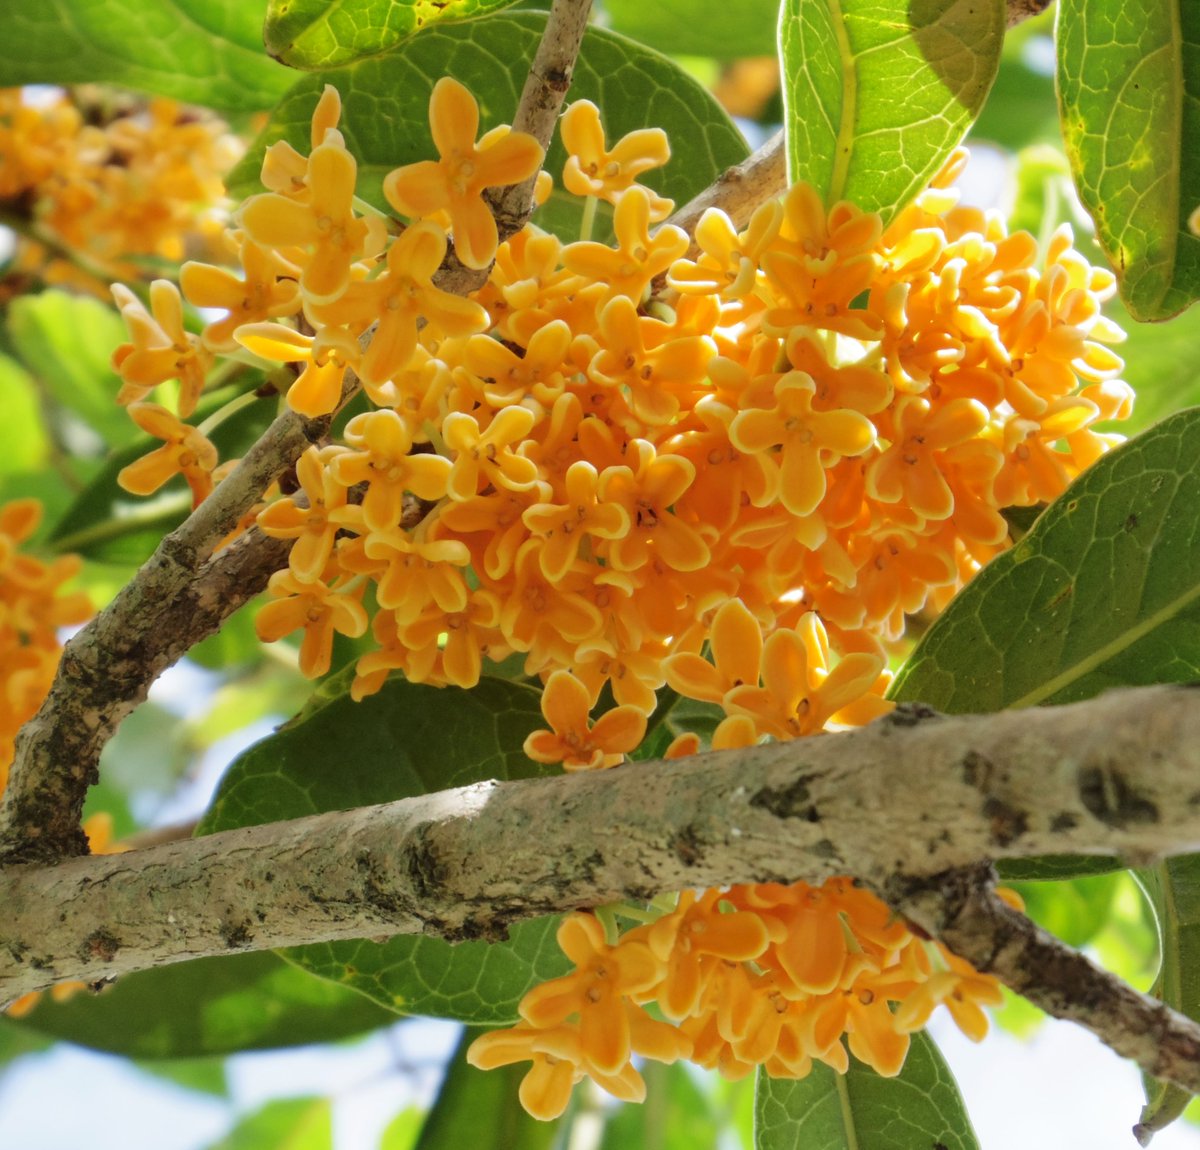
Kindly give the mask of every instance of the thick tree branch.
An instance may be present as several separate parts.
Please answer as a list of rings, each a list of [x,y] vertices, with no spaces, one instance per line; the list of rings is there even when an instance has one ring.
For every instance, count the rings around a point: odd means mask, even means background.
[[[1108,1036],[1152,1018],[1153,1045],[1133,1033],[1122,1047],[1156,1075],[1200,1091],[1200,1063],[1193,1025],[1111,984],[1063,947],[975,895],[959,876],[993,860],[1056,853],[1114,855],[1135,863],[1200,849],[1200,697],[1193,688],[1156,687],[1115,692],[1083,704],[982,716],[941,717],[909,706],[861,731],[660,763],[633,763],[611,771],[502,784],[488,783],[395,803],[236,831],[119,855],[73,859],[51,867],[11,867],[0,873],[0,1001],[69,977],[91,981],[194,957],[344,938],[423,932],[454,940],[501,937],[509,924],[524,918],[683,888],[854,875],[955,948],[1030,993],[1041,972],[1042,1003]]]

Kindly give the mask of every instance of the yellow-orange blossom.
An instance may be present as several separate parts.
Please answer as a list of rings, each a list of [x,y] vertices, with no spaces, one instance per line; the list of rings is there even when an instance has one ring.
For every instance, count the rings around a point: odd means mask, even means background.
[[[687,239],[669,227],[650,229],[670,208],[636,180],[668,158],[665,135],[643,130],[607,149],[597,109],[580,100],[564,116],[568,189],[614,203],[616,246],[565,242],[530,225],[499,246],[481,195],[485,185],[525,180],[541,162],[536,143],[501,126],[476,141],[477,109],[463,86],[446,78],[434,86],[430,114],[440,158],[396,170],[383,187],[408,228],[392,241],[353,211],[353,161],[338,130],[338,97],[328,88],[314,117],[311,157],[290,150],[267,157],[269,192],[241,209],[239,249],[260,310],[237,328],[218,320],[201,344],[216,352],[232,339],[267,358],[307,365],[286,399],[307,416],[332,411],[346,366],[359,370],[377,409],[348,426],[346,442],[310,449],[298,466],[307,502],[279,500],[258,517],[264,532],[298,540],[258,622],[264,639],[303,628],[302,666],[312,675],[328,670],[333,629],[356,635],[367,626],[363,590],[375,584],[374,650],[359,661],[355,695],[370,694],[394,668],[415,680],[471,687],[489,661],[519,653],[542,682],[547,729],[530,734],[526,753],[572,770],[605,768],[635,750],[663,685],[714,708],[713,747],[811,736],[885,713],[886,655],[903,638],[905,616],[937,605],[1008,541],[1000,507],[1050,498],[1111,442],[1091,424],[1127,414],[1131,398],[1109,344],[1121,336],[1099,313],[1114,280],[1078,257],[1060,231],[1040,266],[1030,237],[1008,234],[999,215],[958,206],[952,186],[962,154],[890,226],[846,203],[827,206],[805,185],[760,208],[743,232],[713,210],[696,227],[697,258],[682,258]],[[803,1076],[817,1060],[844,1071],[850,1052],[886,1075],[901,1069],[911,1032],[942,1002],[971,1037],[981,1037],[997,985],[912,932],[851,879],[682,893],[675,902],[625,908],[623,933],[586,914],[566,918],[558,936],[575,972],[529,992],[516,1027],[479,1038],[469,1056],[481,1067],[530,1060],[521,1100],[539,1118],[556,1116],[583,1075],[626,1100],[645,1093],[631,1056],[690,1059],[738,1076],[761,1064],[772,1075]],[[485,287],[450,306],[428,280],[449,239],[470,267],[492,267]],[[307,329],[289,327],[290,284],[297,280]],[[192,269],[188,279],[210,293],[228,280]],[[685,730],[666,753],[692,753],[703,741]],[[607,686],[615,704],[593,722],[590,713]],[[664,270],[671,291],[651,301],[650,284]],[[417,519],[400,520],[406,498],[422,501]]]

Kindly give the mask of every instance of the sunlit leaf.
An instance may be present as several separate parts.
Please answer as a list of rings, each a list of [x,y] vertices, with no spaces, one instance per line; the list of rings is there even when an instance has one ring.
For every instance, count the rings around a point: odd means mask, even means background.
[[[528,760],[521,750],[526,735],[543,724],[537,691],[508,681],[484,678],[475,689],[435,688],[392,678],[379,693],[357,704],[348,695],[349,675],[345,673],[328,681],[296,720],[247,750],[231,766],[198,833],[389,801],[484,780],[530,777],[551,771]],[[400,936],[381,944],[364,940],[311,945],[280,952],[306,969],[355,988],[393,1010],[492,1023],[513,1022],[518,1000],[531,985],[564,972],[569,967],[553,939],[558,920],[546,917],[517,925],[506,943],[467,942],[452,946],[436,938]]]
[[[428,103],[433,84],[443,75],[453,75],[471,90],[481,105],[481,129],[511,121],[546,19],[541,13],[515,13],[459,25],[440,26],[414,38],[398,50],[299,80],[281,101],[258,140],[230,177],[231,193],[243,196],[262,190],[258,180],[264,147],[282,138],[306,152],[310,149],[310,116],[325,83],[336,84],[343,99],[342,125],[348,147],[359,162],[359,194],[380,209],[388,208],[381,191],[384,176],[398,166],[437,156],[428,125]],[[674,156],[666,168],[646,174],[645,183],[682,203],[709,184],[721,171],[745,158],[749,148],[711,95],[671,60],[623,38],[593,27],[585,38],[567,100],[587,98],[600,105],[610,141],[636,128],[656,125],[668,131]],[[578,235],[582,204],[559,188],[535,218],[543,226],[573,240]],[[556,138],[546,168],[558,179],[566,156]]]
[[[885,1078],[852,1058],[849,1072],[843,1076],[818,1062],[807,1077],[798,1081],[775,1079],[759,1071],[755,1107],[755,1150],[930,1150],[939,1146],[946,1150],[978,1150],[978,1142],[951,1072],[930,1037],[920,1032],[915,1034],[903,1069],[896,1078]]]
[[[1200,94],[1200,7],[1190,0],[1132,0],[1119,4],[1099,4],[1084,0],[1062,0],[1058,6],[1058,77],[1063,135],[1082,201],[1093,216],[1100,241],[1120,279],[1122,296],[1133,316],[1146,321],[1174,315],[1200,296],[1200,239],[1187,228],[1188,217],[1200,204],[1200,120],[1195,107]]]
[[[306,1097],[274,1099],[241,1120],[230,1133],[204,1150],[282,1150],[333,1150],[332,1102],[326,1098]]]
[[[291,73],[264,54],[262,47],[263,0],[46,0],[6,6],[0,49],[0,87],[27,84],[111,83],[227,111],[258,110],[270,107],[291,83]]]
[[[510,6],[517,0],[269,0],[264,28],[264,42],[269,54],[291,67],[309,71],[339,66],[363,57],[389,51],[408,38],[439,23],[470,20]]]
[[[1006,9],[1000,0],[785,0],[779,24],[789,176],[812,184],[828,205],[844,199],[888,217],[921,190],[962,138],[982,105],[999,65]]]

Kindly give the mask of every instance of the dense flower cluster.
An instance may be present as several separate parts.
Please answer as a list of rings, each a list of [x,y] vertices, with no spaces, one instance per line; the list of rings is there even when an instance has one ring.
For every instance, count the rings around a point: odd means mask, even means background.
[[[61,652],[58,629],[82,622],[92,614],[92,606],[84,593],[64,591],[62,585],[76,574],[81,563],[76,556],[62,556],[46,563],[19,550],[37,528],[43,510],[36,499],[20,499],[0,506],[0,794],[4,789],[13,759],[14,739],[21,726],[36,713],[53,681]]]
[[[597,108],[578,100],[561,119],[568,191],[611,209],[613,242],[565,241],[532,225],[500,243],[481,193],[532,177],[542,158],[534,140],[501,126],[478,138],[475,102],[453,79],[435,85],[430,111],[439,158],[394,170],[382,184],[402,231],[355,200],[356,164],[339,131],[338,94],[327,88],[314,114],[310,155],[276,143],[263,164],[268,193],[248,200],[235,221],[241,272],[185,264],[181,286],[191,303],[227,310],[197,338],[182,331],[174,288],[156,284],[151,313],[117,290],[133,339],[115,357],[130,399],[173,377],[193,406],[209,357],[240,347],[268,361],[297,365],[286,403],[308,417],[334,412],[351,368],[372,401],[335,442],[308,450],[297,465],[298,492],[270,503],[257,519],[266,534],[296,541],[257,623],[267,641],[302,630],[301,667],[312,676],[329,670],[334,632],[377,641],[358,662],[353,694],[368,696],[396,669],[412,680],[473,687],[487,660],[522,654],[527,674],[542,679],[546,724],[526,741],[529,756],[573,770],[605,769],[638,748],[661,688],[714,707],[719,720],[708,745],[731,748],[864,723],[888,710],[886,659],[912,613],[935,608],[1008,541],[1002,508],[1051,499],[1111,442],[1092,425],[1127,414],[1132,400],[1110,345],[1121,335],[1099,312],[1115,281],[1077,255],[1064,228],[1041,259],[1031,236],[1008,233],[999,215],[959,206],[953,187],[962,154],[890,224],[845,202],[827,207],[803,184],[761,207],[742,231],[713,209],[690,236],[665,221],[673,205],[637,181],[670,155],[662,132],[642,131],[608,146]],[[848,1050],[887,1075],[899,1071],[911,1032],[944,1002],[968,1034],[980,1037],[997,984],[912,933],[868,892],[845,880],[684,893],[668,904],[618,909],[639,924],[621,934],[589,914],[568,918],[558,937],[576,972],[531,991],[515,1028],[479,1039],[470,1056],[481,1066],[531,1060],[521,1098],[541,1118],[561,1113],[573,1084],[586,1074],[622,1099],[643,1095],[631,1056],[691,1059],[735,1076],[761,1064],[772,1074],[802,1076],[816,1060],[844,1070]],[[216,460],[192,428],[157,416],[168,446],[124,477],[133,490],[181,471],[201,499]],[[436,278],[451,238],[465,266],[490,270],[485,285],[466,299],[442,291]],[[666,753],[692,754],[702,740],[683,733]]]
[[[98,94],[93,105],[62,95],[45,102],[30,103],[22,89],[0,89],[0,205],[9,221],[23,220],[28,224],[14,261],[15,270],[99,292],[105,286],[94,275],[132,277],[147,260],[181,261],[198,243],[207,251],[222,225],[213,209],[223,195],[221,178],[238,156],[239,146],[220,121],[165,99],[151,100],[146,106],[108,107]],[[73,258],[61,258],[65,248]]]

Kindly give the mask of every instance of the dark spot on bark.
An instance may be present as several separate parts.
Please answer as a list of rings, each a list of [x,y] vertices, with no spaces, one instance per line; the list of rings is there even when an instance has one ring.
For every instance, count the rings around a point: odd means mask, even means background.
[[[223,924],[220,930],[221,937],[228,949],[236,949],[246,946],[251,942],[254,936],[248,919],[236,924],[229,923]]]
[[[810,822],[819,820],[819,815],[814,818],[816,812],[810,801],[809,783],[817,776],[811,775],[802,775],[784,788],[763,787],[750,798],[749,806],[764,809],[778,818],[806,817]]]
[[[1000,846],[1008,846],[1028,830],[1028,822],[1025,813],[994,797],[990,797],[984,802],[983,813],[989,821],[992,839]]]
[[[1196,807],[1194,806],[1200,805],[1200,790],[1190,795],[1187,800],[1189,806]]]
[[[688,823],[672,840],[670,845],[673,852],[685,866],[695,866],[702,856],[702,843],[693,826]]]
[[[265,923],[267,917],[266,912],[260,909],[256,911],[256,916],[260,924]]]
[[[1051,830],[1057,832],[1067,831],[1073,829],[1078,826],[1078,819],[1072,812],[1061,812],[1053,818],[1051,825]]]
[[[1134,824],[1155,823],[1159,818],[1159,811],[1154,803],[1131,787],[1123,774],[1116,770],[1097,767],[1087,767],[1079,772],[1079,793],[1084,806],[1094,816],[1106,825],[1121,828]]]
[[[994,770],[992,762],[986,757],[975,751],[968,751],[964,756],[961,762],[964,783],[981,791],[985,791],[990,787]]]
[[[85,940],[80,949],[80,957],[87,961],[98,959],[102,961],[112,961],[120,948],[120,940],[108,930],[100,928],[90,934]]]
[[[432,897],[438,890],[445,878],[445,868],[438,859],[436,850],[428,838],[428,826],[424,825],[416,829],[406,852],[406,861],[407,871],[415,896],[421,900]]]
[[[263,878],[264,882],[268,883],[272,883],[274,880],[274,872],[269,871],[264,874]]]
[[[924,721],[938,719],[942,717],[940,713],[930,706],[919,702],[906,702],[900,704],[882,720],[890,726],[902,729],[911,728]]]

